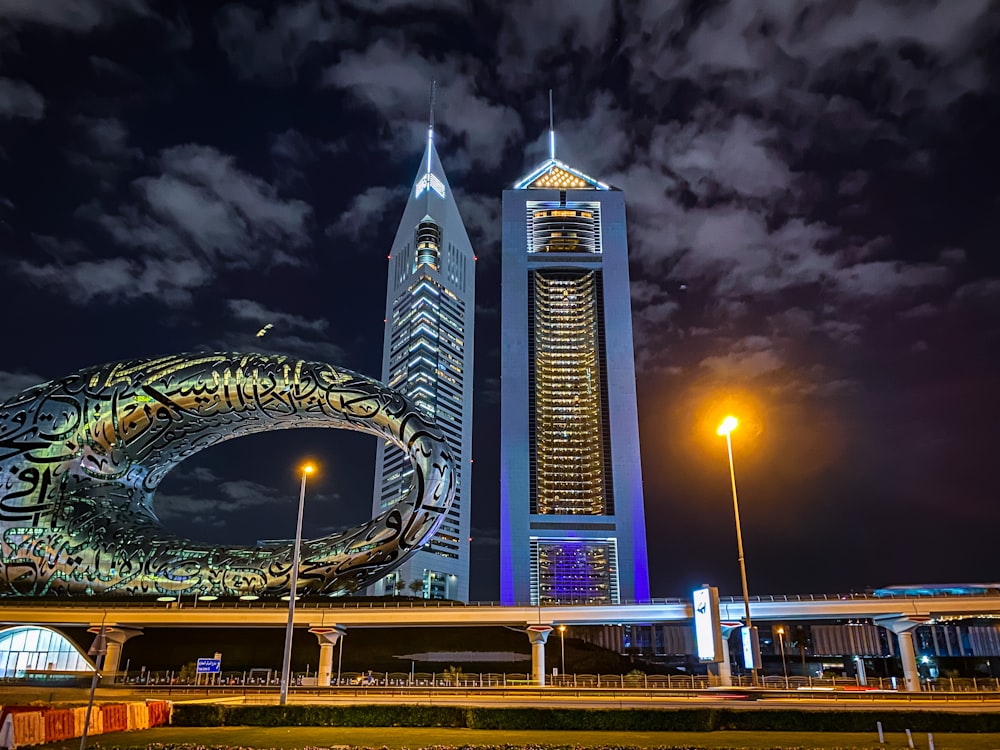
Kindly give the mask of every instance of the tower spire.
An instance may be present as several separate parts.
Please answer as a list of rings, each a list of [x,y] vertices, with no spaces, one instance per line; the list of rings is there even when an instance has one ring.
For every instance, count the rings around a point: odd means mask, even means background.
[[[433,141],[434,119],[434,107],[436,91],[436,81],[432,80],[431,84],[430,95],[429,118],[428,136],[427,159],[426,172],[431,174],[431,153]]]
[[[549,92],[549,112],[550,118],[549,143],[550,159],[555,159],[555,135],[554,128],[553,105],[553,99],[552,90],[550,87]]]
[[[444,174],[440,162],[435,162],[434,153],[434,107],[436,99],[436,81],[432,81],[430,88],[428,125],[423,174],[419,176],[414,185],[414,197],[418,197],[429,188],[444,200],[446,194],[446,188],[443,178]],[[436,168],[439,174],[433,173]]]

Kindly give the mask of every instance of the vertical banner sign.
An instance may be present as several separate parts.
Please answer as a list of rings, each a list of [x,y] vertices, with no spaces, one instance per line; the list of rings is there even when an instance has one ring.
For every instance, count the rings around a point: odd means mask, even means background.
[[[760,669],[761,665],[759,641],[758,630],[756,626],[749,627],[744,625],[740,630],[743,659],[743,664],[746,669]]]
[[[710,663],[723,661],[722,642],[722,636],[720,622],[718,588],[709,586],[704,586],[692,592],[697,657],[702,663]]]

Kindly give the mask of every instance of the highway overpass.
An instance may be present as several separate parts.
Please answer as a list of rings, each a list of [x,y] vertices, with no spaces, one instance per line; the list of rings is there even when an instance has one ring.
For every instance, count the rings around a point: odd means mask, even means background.
[[[493,603],[458,603],[388,598],[381,601],[353,601],[349,599],[297,603],[294,616],[295,626],[311,630],[320,641],[320,665],[331,662],[333,646],[344,630],[352,627],[507,626],[525,630],[532,644],[533,672],[544,683],[544,642],[553,626],[665,623],[693,619],[691,601],[675,599],[609,606],[600,605],[504,606]],[[283,627],[287,622],[288,604],[280,601],[224,602],[184,601],[154,602],[134,600],[99,602],[84,600],[8,600],[0,608],[0,626],[30,624],[51,626],[105,626],[110,628],[107,671],[116,672],[123,642],[147,627],[209,628],[216,627]],[[871,620],[894,631],[898,638],[908,689],[920,689],[911,632],[917,625],[941,618],[949,619],[1000,615],[1000,596],[988,594],[933,596],[877,596],[851,593],[847,595],[761,596],[751,598],[750,613],[754,622],[801,620]],[[742,599],[723,597],[720,601],[721,621],[734,623],[746,617]]]
[[[324,603],[301,602],[296,605],[295,624],[301,627],[343,626],[348,627],[464,626],[591,625],[655,623],[691,620],[692,602],[680,599],[655,600],[648,603],[609,605],[502,606],[494,603],[456,603],[392,598],[377,602],[336,599]],[[53,626],[110,625],[125,627],[251,627],[284,626],[287,620],[287,601],[209,602],[182,601],[158,602],[131,600],[98,603],[86,600],[32,600],[6,599],[0,606],[0,625],[41,624]],[[914,618],[918,621],[959,617],[1000,615],[1000,595],[878,597],[864,594],[841,595],[783,595],[751,597],[750,612],[754,621],[792,620]],[[742,599],[721,597],[719,610],[723,621],[736,621],[746,617]]]

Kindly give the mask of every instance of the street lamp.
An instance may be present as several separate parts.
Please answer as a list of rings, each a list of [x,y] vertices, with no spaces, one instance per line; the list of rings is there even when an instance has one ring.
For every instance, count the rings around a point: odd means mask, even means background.
[[[784,635],[785,631],[783,626],[779,626],[776,630],[779,640],[779,645],[781,656],[783,671],[785,685],[786,691],[788,688],[788,676],[784,645]]]
[[[342,664],[343,644],[346,632],[340,635],[339,639],[339,645],[337,669],[337,678],[336,685],[339,687],[341,683],[341,670]]]
[[[307,478],[314,470],[313,465],[308,463],[301,467],[301,481],[295,539],[293,550],[289,596],[289,609],[285,637],[282,667],[279,704],[286,705],[289,686],[294,614],[297,591],[299,561],[301,541],[305,494]]]
[[[748,588],[742,537],[732,448],[731,433],[738,425],[738,420],[731,415],[726,417],[717,429],[717,434],[726,438],[728,453],[732,492],[738,550],[738,556],[746,618],[746,625],[752,637],[752,623],[749,600]],[[757,671],[754,665],[751,670],[753,683],[757,685]]]
[[[95,667],[91,684],[88,703],[81,735],[80,750],[85,750],[86,746],[90,721],[94,703],[96,687],[101,675],[107,651],[106,627],[102,618],[102,624],[87,654],[95,657]]]
[[[560,633],[561,657],[561,672],[563,685],[565,683],[565,643],[564,639],[566,627],[565,625],[560,625],[558,629]]]

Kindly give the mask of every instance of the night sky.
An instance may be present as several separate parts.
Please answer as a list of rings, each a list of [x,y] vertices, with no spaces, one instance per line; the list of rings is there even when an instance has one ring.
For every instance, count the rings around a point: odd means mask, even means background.
[[[477,253],[472,599],[498,598],[499,390],[501,192],[545,158],[551,87],[560,159],[625,191],[628,213],[642,457],[653,595],[682,596],[704,581],[736,596],[739,580],[726,447],[714,427],[730,411],[742,420],[733,440],[751,594],[844,592],[891,584],[999,580],[1000,464],[1000,4],[984,0],[696,2],[360,0],[263,3],[132,0],[0,0],[0,396],[101,362],[189,351],[263,351],[328,362],[380,377],[387,253],[422,154],[431,79],[437,81],[437,147]],[[298,462],[308,454],[323,465],[308,491],[304,535],[316,537],[369,518],[376,446],[373,438],[334,430],[282,431],[226,443],[180,465],[162,485],[154,507],[170,530],[211,542],[242,543],[293,536]]]

